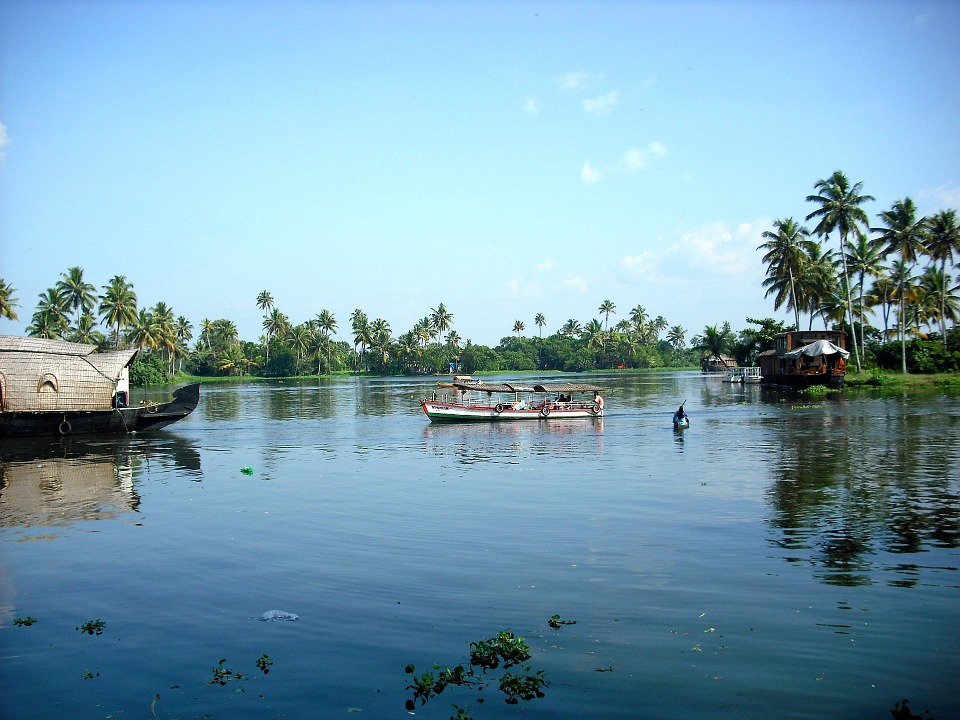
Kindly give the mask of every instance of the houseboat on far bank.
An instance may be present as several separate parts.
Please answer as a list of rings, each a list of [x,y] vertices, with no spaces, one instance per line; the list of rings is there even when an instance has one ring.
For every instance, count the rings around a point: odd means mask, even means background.
[[[822,385],[832,388],[842,388],[846,370],[846,360],[849,356],[846,346],[846,332],[833,330],[808,330],[779,333],[775,337],[775,347],[760,354],[758,361],[763,383],[775,384],[803,389],[815,385]]]

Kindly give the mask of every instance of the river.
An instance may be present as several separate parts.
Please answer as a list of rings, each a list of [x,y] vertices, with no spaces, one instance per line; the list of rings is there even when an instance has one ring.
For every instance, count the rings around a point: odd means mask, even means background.
[[[204,386],[196,412],[161,433],[129,437],[0,442],[0,712],[2,718],[408,718],[408,663],[421,672],[468,662],[470,645],[508,629],[525,640],[532,657],[511,672],[545,678],[544,697],[510,706],[496,687],[503,668],[487,673],[488,688],[453,687],[412,711],[421,718],[450,718],[457,704],[475,718],[888,718],[898,700],[941,720],[960,716],[960,398],[954,394],[910,396],[856,392],[811,399],[754,386],[733,386],[695,373],[576,375],[607,388],[605,418],[473,425],[429,423],[416,402],[436,389],[436,378],[337,379]],[[684,399],[692,428],[677,434],[669,418]],[[272,609],[296,615],[297,620],[260,621]]]

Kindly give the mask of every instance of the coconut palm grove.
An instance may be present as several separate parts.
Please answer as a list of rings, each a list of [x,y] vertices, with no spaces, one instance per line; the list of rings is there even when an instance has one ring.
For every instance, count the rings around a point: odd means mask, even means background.
[[[260,292],[255,301],[263,313],[262,337],[242,340],[230,318],[203,318],[196,325],[163,300],[150,307],[140,307],[132,280],[116,275],[99,289],[87,280],[81,267],[69,267],[49,289],[39,295],[27,332],[30,336],[93,344],[100,348],[137,347],[141,351],[131,377],[135,384],[163,384],[179,373],[201,376],[295,376],[341,372],[396,374],[546,370],[569,371],[696,367],[708,356],[730,355],[741,364],[753,364],[759,353],[772,347],[775,334],[788,330],[819,328],[845,330],[855,369],[915,373],[960,372],[960,286],[957,282],[960,240],[955,209],[920,218],[914,201],[906,196],[872,219],[862,206],[875,199],[839,170],[814,184],[806,216],[778,218],[762,236],[766,277],[763,284],[776,312],[783,307],[792,314],[792,324],[767,317],[745,318],[745,327],[735,331],[727,319],[705,327],[688,338],[688,330],[661,317],[650,317],[641,303],[624,310],[607,298],[598,303],[596,318],[549,320],[539,311],[520,319],[504,318],[506,334],[495,348],[476,344],[455,330],[455,312],[442,301],[413,326],[399,335],[385,318],[371,318],[360,308],[341,320],[324,308],[313,317],[294,322],[277,307],[269,290]],[[0,277],[0,318],[18,319],[16,287]]]

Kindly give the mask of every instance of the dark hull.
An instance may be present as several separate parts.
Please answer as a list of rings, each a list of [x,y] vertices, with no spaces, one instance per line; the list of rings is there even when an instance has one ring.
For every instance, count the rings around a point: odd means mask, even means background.
[[[775,374],[762,376],[761,383],[766,384],[776,385],[798,389],[805,389],[814,386],[826,386],[832,389],[839,389],[843,387],[844,373],[834,373],[830,375],[822,374]]]
[[[41,412],[22,412],[0,413],[0,436],[62,435],[102,433],[126,433],[158,430],[189,415],[196,407],[199,401],[199,384],[191,384],[175,390],[173,401],[134,407],[105,410]]]

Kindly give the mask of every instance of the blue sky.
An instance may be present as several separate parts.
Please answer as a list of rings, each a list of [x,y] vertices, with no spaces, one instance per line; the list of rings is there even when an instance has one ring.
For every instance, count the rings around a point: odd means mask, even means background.
[[[98,289],[117,273],[132,281],[142,306],[163,300],[198,326],[203,318],[232,318],[244,339],[256,340],[262,329],[256,295],[266,289],[294,323],[329,309],[339,321],[338,339],[349,340],[349,316],[356,307],[388,321],[398,336],[442,301],[453,314],[460,337],[493,346],[521,319],[533,336],[535,313],[544,313],[550,334],[571,318],[587,323],[605,298],[617,304],[616,322],[637,304],[694,334],[726,320],[740,330],[748,316],[790,318],[763,296],[760,236],[778,218],[806,216],[814,183],[840,169],[877,199],[865,208],[872,217],[908,195],[924,214],[960,206],[960,3],[951,2],[199,2],[48,2],[7,0],[0,7],[0,276],[17,289],[20,322],[0,321],[0,333],[22,333],[41,293],[77,264]]]

